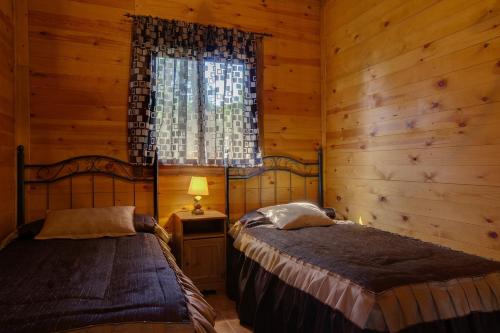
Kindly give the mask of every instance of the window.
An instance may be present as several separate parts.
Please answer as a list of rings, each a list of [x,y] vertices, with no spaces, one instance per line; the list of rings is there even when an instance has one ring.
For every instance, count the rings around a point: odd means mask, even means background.
[[[261,53],[261,35],[236,29],[142,16],[133,16],[132,55],[129,89],[128,125],[129,161],[136,165],[152,165],[157,150],[160,164],[214,165],[250,167],[262,164],[261,154],[258,142],[259,138],[257,88],[258,53]]]
[[[157,143],[160,162],[167,164],[205,165],[252,165],[260,163],[260,154],[258,144],[258,129],[257,118],[252,110],[252,104],[257,102],[255,94],[251,94],[245,79],[250,73],[244,60],[221,61],[199,60],[156,56],[152,62],[152,95],[156,115]]]

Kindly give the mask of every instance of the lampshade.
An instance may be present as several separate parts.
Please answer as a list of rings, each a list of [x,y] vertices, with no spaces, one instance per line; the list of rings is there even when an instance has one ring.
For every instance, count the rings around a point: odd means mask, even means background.
[[[191,179],[190,185],[189,187],[188,194],[193,195],[199,196],[204,195],[208,195],[209,193],[208,189],[207,178],[205,177],[199,177],[193,176]]]

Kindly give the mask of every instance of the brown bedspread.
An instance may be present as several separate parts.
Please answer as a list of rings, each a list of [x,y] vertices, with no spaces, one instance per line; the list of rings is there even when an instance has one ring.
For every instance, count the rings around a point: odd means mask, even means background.
[[[494,272],[500,272],[500,263],[414,239],[355,224],[337,224],[330,227],[305,228],[291,231],[268,228],[250,228],[246,230],[248,234],[291,256],[340,275],[369,290],[377,293],[397,286],[435,281],[445,281],[457,278],[482,276]]]

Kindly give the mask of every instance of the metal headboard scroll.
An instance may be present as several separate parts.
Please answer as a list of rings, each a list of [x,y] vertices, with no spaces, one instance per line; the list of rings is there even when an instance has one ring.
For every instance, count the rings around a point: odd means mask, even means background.
[[[320,147],[317,152],[318,157],[317,162],[302,162],[293,158],[285,156],[269,156],[263,157],[263,165],[259,167],[249,168],[226,167],[225,171],[226,201],[226,214],[229,219],[230,209],[230,181],[235,180],[248,180],[254,177],[260,176],[266,172],[273,171],[284,171],[304,178],[304,183],[307,178],[318,178],[318,205],[323,208],[323,155],[322,150]],[[262,191],[261,187],[258,191]],[[291,190],[291,183],[290,185],[290,192]]]
[[[66,179],[70,180],[69,184],[70,188],[69,192],[71,197],[73,196],[72,185],[72,178],[78,176],[88,175],[92,176],[92,204],[94,207],[95,201],[95,176],[104,176],[112,178],[113,182],[113,204],[115,204],[115,179],[126,181],[134,184],[134,202],[135,200],[135,182],[149,182],[153,183],[153,193],[154,213],[155,219],[158,219],[158,179],[159,171],[157,154],[155,153],[154,163],[152,167],[139,167],[128,162],[111,157],[96,155],[90,155],[78,156],[50,164],[25,164],[24,157],[24,146],[20,145],[17,149],[17,226],[25,225],[25,186],[31,184],[49,184]]]

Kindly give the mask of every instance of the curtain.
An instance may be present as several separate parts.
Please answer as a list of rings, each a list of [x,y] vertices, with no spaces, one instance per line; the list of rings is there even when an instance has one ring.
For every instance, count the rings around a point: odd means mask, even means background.
[[[152,95],[155,100],[154,104],[156,116],[157,138],[157,145],[159,153],[159,159],[166,164],[189,164],[194,165],[198,164],[200,149],[203,137],[200,124],[200,108],[198,89],[198,62],[194,60],[169,58],[156,56],[152,64],[153,88]]]
[[[261,165],[258,122],[256,36],[252,33],[197,24],[139,16],[134,18],[133,31],[133,52],[129,98],[129,153],[131,162],[140,165],[147,165],[153,163],[154,151],[158,146],[160,162],[170,164],[249,166]]]

